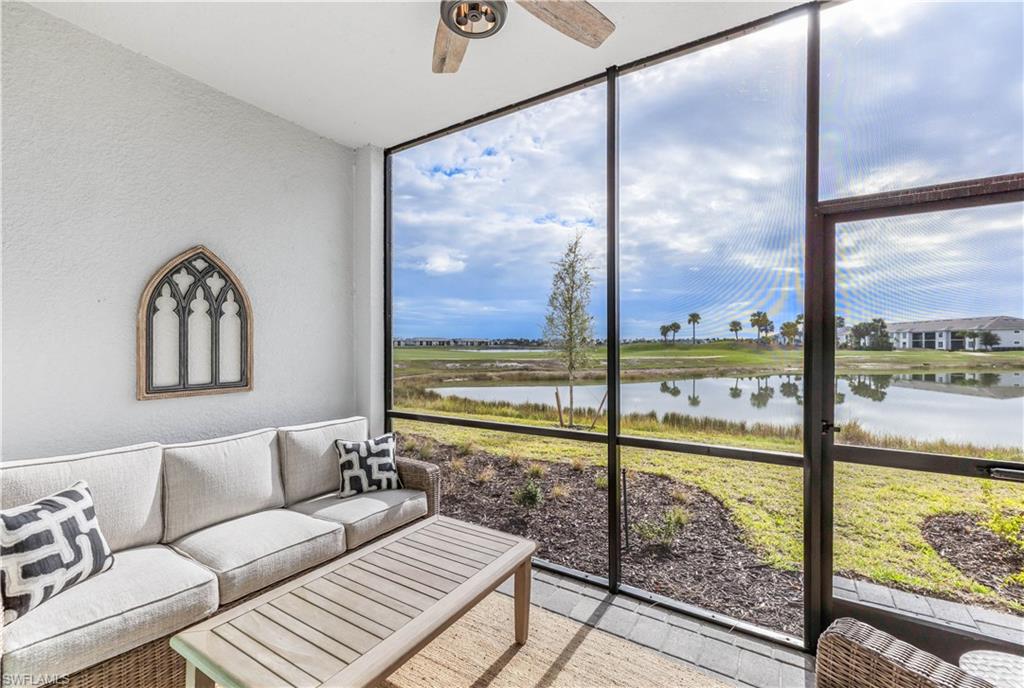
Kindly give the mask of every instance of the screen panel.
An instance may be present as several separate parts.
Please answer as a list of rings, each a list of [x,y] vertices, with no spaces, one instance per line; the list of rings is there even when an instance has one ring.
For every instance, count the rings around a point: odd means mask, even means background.
[[[1024,459],[1024,292],[1021,281],[1024,270],[1024,203],[995,205],[843,223],[836,226],[836,299],[837,329],[835,419],[841,429],[835,441],[845,444],[1009,460]]]
[[[1024,171],[1024,5],[1018,2],[955,2],[851,0],[821,11],[821,77],[820,194],[823,200]]]
[[[605,86],[600,84],[423,144],[392,156],[393,409],[505,422],[589,430],[605,428],[606,354],[603,342],[606,327]]]
[[[621,425],[623,434],[797,453],[801,452],[803,385],[803,288],[805,188],[807,18],[802,15],[620,78],[621,142]]]

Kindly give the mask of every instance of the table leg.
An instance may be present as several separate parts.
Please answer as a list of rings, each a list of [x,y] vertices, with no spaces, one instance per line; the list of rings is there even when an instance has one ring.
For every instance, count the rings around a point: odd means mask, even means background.
[[[528,557],[516,570],[514,576],[514,601],[515,609],[514,613],[515,639],[516,643],[522,645],[528,640],[531,590],[531,561]]]
[[[215,684],[213,680],[207,676],[190,662],[186,662],[186,688],[215,688]]]

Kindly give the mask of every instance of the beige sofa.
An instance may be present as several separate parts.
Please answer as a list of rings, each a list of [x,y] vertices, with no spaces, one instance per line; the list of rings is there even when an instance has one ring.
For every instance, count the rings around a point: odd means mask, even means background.
[[[0,463],[0,509],[28,503],[84,479],[92,490],[99,524],[116,558],[113,567],[54,597],[3,629],[2,662],[3,685],[39,685],[71,675],[71,685],[184,685],[183,663],[167,648],[166,637],[229,605],[421,517],[438,512],[438,467],[400,457],[398,467],[405,489],[368,493],[339,500],[339,474],[334,439],[365,440],[368,421],[359,417],[307,425],[255,431],[228,437],[176,445],[145,444],[79,455]]]

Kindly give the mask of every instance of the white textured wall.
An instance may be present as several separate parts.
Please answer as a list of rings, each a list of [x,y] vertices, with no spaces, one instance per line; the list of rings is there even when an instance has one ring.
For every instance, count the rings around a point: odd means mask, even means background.
[[[358,412],[354,388],[353,317],[352,228],[353,151],[221,93],[29,6],[4,2],[2,35],[3,215],[2,227],[3,457],[10,459],[100,448],[146,440],[167,441],[203,438],[252,428],[329,418]],[[149,401],[135,400],[135,315],[140,292],[153,271],[174,254],[201,242],[234,268],[253,300],[255,331],[254,392]]]
[[[356,151],[354,209],[353,275],[354,279],[354,355],[358,362],[355,372],[355,384],[357,400],[361,415],[367,416],[371,433],[378,434],[383,432],[384,424],[383,378],[384,374],[384,332],[383,321],[384,299],[384,231],[383,194],[384,158],[382,149],[374,146],[364,146]]]

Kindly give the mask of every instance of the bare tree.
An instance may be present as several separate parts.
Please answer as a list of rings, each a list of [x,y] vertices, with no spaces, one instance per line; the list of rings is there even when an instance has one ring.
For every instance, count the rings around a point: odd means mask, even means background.
[[[544,336],[549,345],[558,352],[558,356],[568,373],[569,402],[568,407],[568,426],[574,426],[574,385],[577,372],[589,363],[590,347],[594,344],[593,319],[588,310],[590,305],[592,284],[590,257],[582,248],[582,233],[577,233],[575,237],[567,246],[562,258],[554,263],[555,269],[548,304],[548,312],[545,319]]]

